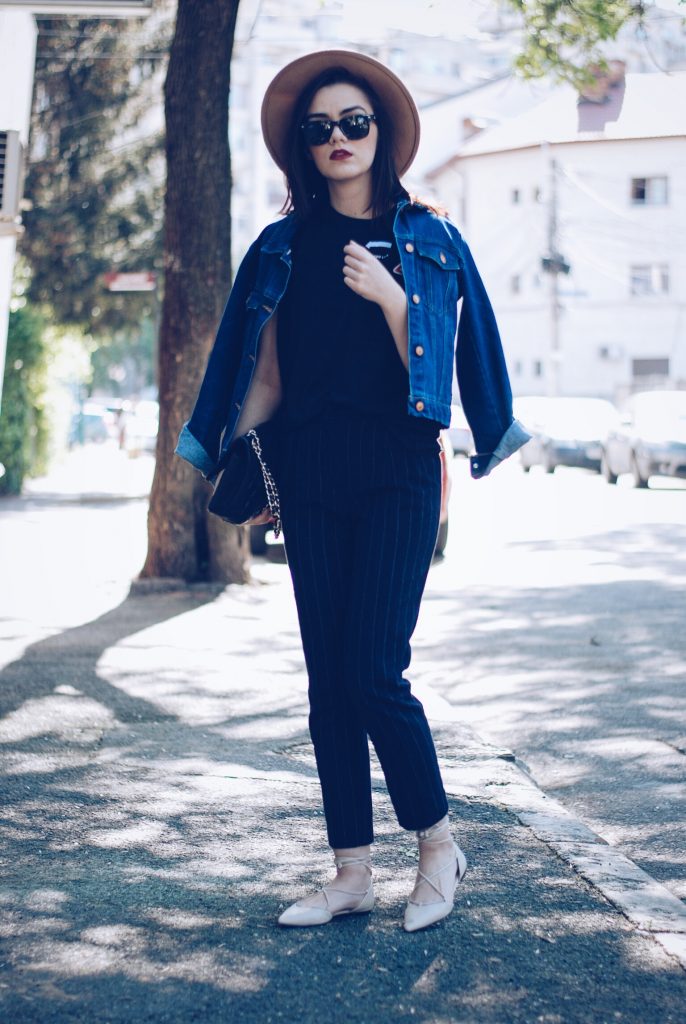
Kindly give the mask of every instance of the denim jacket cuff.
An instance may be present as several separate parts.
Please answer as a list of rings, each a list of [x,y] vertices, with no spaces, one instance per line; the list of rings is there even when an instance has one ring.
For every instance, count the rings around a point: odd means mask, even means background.
[[[187,461],[197,469],[208,479],[216,470],[216,464],[190,431],[186,422],[183,427],[174,453]]]
[[[478,454],[470,458],[471,475],[475,480],[487,476],[498,464],[521,448],[532,437],[516,418],[502,437],[493,453]]]

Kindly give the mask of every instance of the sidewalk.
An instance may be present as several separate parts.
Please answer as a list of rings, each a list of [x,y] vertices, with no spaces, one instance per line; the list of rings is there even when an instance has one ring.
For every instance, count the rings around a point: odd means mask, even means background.
[[[67,451],[59,462],[51,467],[48,476],[25,481],[23,490],[25,497],[44,502],[74,503],[78,504],[107,501],[120,501],[125,499],[148,498],[154,470],[154,456],[148,452],[134,455],[119,449],[115,442],[109,441],[99,444],[92,443]]]
[[[587,880],[618,880],[613,852],[536,789],[507,752],[488,746],[459,724],[459,712],[417,681],[436,732],[456,832],[471,864],[452,917],[428,931],[406,935],[399,924],[415,871],[412,840],[397,828],[379,773],[375,768],[377,907],[371,916],[339,920],[322,929],[283,930],[274,923],[284,905],[326,880],[329,864],[316,773],[307,734],[304,670],[295,615],[283,567],[263,564],[252,587],[133,594],[94,620],[39,639],[0,672],[5,809],[2,885],[4,955],[0,969],[0,1012],[6,1021],[230,1022],[422,1022],[426,1024],[611,1024],[666,1024],[684,1020],[686,977],[677,957],[686,927],[679,901],[640,875],[617,886],[639,899],[623,913]]]

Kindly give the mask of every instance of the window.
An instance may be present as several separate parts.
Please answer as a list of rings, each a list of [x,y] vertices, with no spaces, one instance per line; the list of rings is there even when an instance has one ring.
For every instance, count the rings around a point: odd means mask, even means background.
[[[520,294],[521,290],[521,275],[517,274],[513,274],[510,279],[510,289],[512,294]]]
[[[536,186],[533,190],[532,195],[533,200],[536,204],[542,202],[543,195],[540,187]]]
[[[521,200],[521,193],[519,189],[516,188],[511,190],[511,200],[513,204],[519,204]]]
[[[513,367],[513,371],[515,375],[520,376],[523,371],[523,366],[522,361],[518,359],[519,360],[515,360]]]
[[[543,364],[541,360],[534,360],[533,365],[533,375],[536,377],[543,377]]]
[[[631,178],[631,202],[635,205],[666,205],[668,201],[668,180],[666,176]]]
[[[632,376],[635,378],[656,377],[669,377],[669,357],[657,357],[653,358],[638,358],[632,360]]]
[[[663,295],[669,293],[669,269],[667,264],[646,264],[644,265],[634,265],[630,267],[630,294],[636,296]]]

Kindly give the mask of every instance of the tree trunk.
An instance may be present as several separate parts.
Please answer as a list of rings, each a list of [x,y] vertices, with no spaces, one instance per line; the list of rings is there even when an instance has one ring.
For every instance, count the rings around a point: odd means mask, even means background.
[[[231,54],[239,0],[179,0],[165,87],[167,182],[165,202],[165,282],[159,343],[159,384],[160,418],[156,463],[148,520],[148,553],[141,576],[181,578],[188,581],[213,580],[244,583],[248,574],[248,547],[245,529],[218,522],[210,527],[205,509],[210,488],[197,471],[173,454],[180,429],[191,412],[230,285],[230,160],[228,140],[228,109]]]

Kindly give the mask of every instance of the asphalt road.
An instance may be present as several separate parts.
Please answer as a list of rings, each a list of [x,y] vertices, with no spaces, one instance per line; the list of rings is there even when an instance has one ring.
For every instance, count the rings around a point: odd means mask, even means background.
[[[544,790],[558,798],[601,836],[618,847],[683,900],[686,896],[686,483],[653,478],[649,490],[634,490],[628,477],[613,488],[593,472],[560,468],[552,476],[535,469],[526,476],[513,458],[484,481],[469,481],[465,462],[456,459],[450,514],[450,538],[444,563],[432,570],[414,646],[416,664],[428,669],[427,679],[482,736],[511,748]]]

